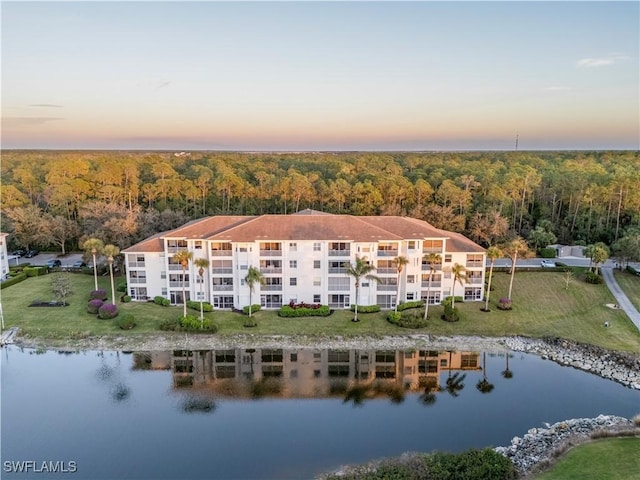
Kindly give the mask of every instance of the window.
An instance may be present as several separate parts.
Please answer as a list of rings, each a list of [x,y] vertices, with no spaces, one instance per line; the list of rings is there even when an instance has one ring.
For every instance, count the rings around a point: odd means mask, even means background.
[[[289,263],[289,267],[293,269],[297,268],[297,260],[290,260]]]
[[[381,308],[386,309],[395,307],[395,303],[396,297],[395,295],[377,295],[377,299],[376,302]]]
[[[295,277],[291,277],[290,280],[290,286],[297,286],[297,278]]]
[[[265,308],[278,308],[282,307],[282,295],[276,295],[272,294],[270,295],[262,294],[261,297],[261,306]]]
[[[445,257],[444,262],[446,263],[450,263],[452,260],[452,255],[450,254],[446,254]]]
[[[297,362],[298,356],[298,354],[296,353],[291,353],[290,356],[290,361],[293,362]]]
[[[478,365],[478,354],[461,354],[461,368],[476,368]]]
[[[333,308],[350,308],[350,296],[342,294],[330,294],[329,297],[329,306]]]
[[[442,252],[443,248],[443,240],[424,240],[423,245],[423,253],[438,253]]]
[[[195,249],[202,249],[202,241],[195,241],[194,246]]]
[[[289,250],[293,252],[296,251],[297,251],[297,243],[295,242],[290,242],[289,245]]]
[[[247,252],[247,247],[239,247],[238,250],[240,252]]]
[[[240,270],[248,270],[248,265],[240,265]]]
[[[231,309],[234,305],[233,296],[212,296],[212,305],[214,308],[227,309]]]
[[[409,241],[408,244],[408,249],[411,250],[415,250],[417,247],[417,242],[415,241]]]
[[[319,260],[314,260],[314,269],[318,269],[321,268],[321,261]]]
[[[465,301],[474,301],[481,300],[482,298],[482,289],[480,288],[465,288],[464,297]]]
[[[313,302],[316,303],[321,303],[321,295],[319,294],[314,294],[313,297]]]
[[[164,298],[165,297],[168,295],[168,291],[166,287],[164,287],[163,289],[162,287],[161,294]]]
[[[298,378],[298,371],[296,370],[291,370],[290,373],[290,378],[295,379],[293,378]]]
[[[263,349],[261,353],[261,359],[263,363],[279,363],[283,361],[283,350],[279,349]]]
[[[319,242],[314,242],[313,247],[313,251],[321,251],[321,243]]]
[[[444,278],[446,279],[450,279],[452,278],[452,274],[451,271],[445,271],[444,274]]]
[[[166,271],[161,271],[161,279],[166,279]]]
[[[203,292],[198,291],[197,293],[196,291],[196,300],[204,300],[205,298],[205,293]]]
[[[321,277],[314,277],[313,280],[313,286],[321,286]]]
[[[407,282],[408,284],[412,284],[415,283],[415,275],[407,275]]]
[[[409,301],[413,301],[415,298],[414,293],[412,292],[410,293],[406,293],[406,300]]]
[[[328,291],[350,291],[350,278],[346,277],[329,277],[328,282]]]

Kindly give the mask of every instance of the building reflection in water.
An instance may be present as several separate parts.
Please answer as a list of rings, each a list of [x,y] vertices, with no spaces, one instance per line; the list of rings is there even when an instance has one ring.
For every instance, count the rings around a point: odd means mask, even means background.
[[[249,349],[234,349],[194,351],[190,350],[177,350],[166,352],[140,352],[134,354],[134,369],[171,370],[173,379],[173,387],[177,389],[189,389],[190,392],[222,398],[258,398],[262,397],[307,398],[337,397],[357,405],[370,398],[386,397],[395,402],[402,402],[405,392],[420,392],[422,401],[426,404],[434,403],[436,393],[446,391],[456,397],[464,387],[465,370],[481,370],[479,352],[417,350],[407,351],[385,350],[339,350],[263,348]]]

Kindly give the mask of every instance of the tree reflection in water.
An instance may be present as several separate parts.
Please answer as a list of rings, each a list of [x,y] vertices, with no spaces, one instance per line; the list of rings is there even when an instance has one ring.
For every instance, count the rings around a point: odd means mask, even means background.
[[[482,366],[483,374],[483,378],[477,382],[476,388],[483,394],[490,393],[494,389],[494,385],[487,380],[486,371],[486,353],[483,353],[483,368]]]

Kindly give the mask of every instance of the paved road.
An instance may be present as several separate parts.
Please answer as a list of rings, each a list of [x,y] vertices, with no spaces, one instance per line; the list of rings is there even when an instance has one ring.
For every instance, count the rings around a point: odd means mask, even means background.
[[[606,284],[616,299],[618,304],[640,331],[640,314],[622,290],[615,279],[612,268],[607,267],[601,269],[604,280]]]

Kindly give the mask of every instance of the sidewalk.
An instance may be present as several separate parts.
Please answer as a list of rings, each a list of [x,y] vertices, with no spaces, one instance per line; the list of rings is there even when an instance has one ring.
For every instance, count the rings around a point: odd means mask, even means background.
[[[615,278],[611,267],[601,268],[603,278],[607,286],[615,297],[619,306],[623,310],[638,329],[640,331],[640,314],[638,311],[621,289]]]

